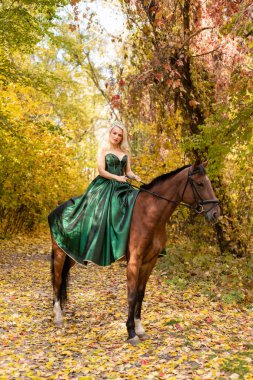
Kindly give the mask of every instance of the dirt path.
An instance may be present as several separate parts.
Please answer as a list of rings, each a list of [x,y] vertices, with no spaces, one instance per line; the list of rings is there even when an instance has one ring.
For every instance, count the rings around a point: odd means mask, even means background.
[[[77,266],[72,270],[69,293],[71,297],[66,308],[64,328],[59,329],[54,326],[52,320],[52,305],[50,277],[49,240],[48,235],[44,235],[35,240],[20,238],[0,244],[1,281],[0,286],[0,325],[1,339],[0,364],[0,379],[81,379],[173,379],[177,380],[200,379],[253,379],[253,312],[249,309],[229,308],[217,303],[213,303],[196,290],[179,291],[164,284],[158,271],[153,274],[148,287],[143,310],[144,324],[151,339],[141,344],[136,348],[126,343],[126,334],[125,323],[127,311],[126,304],[126,287],[125,266],[119,263],[108,268],[99,268],[93,264],[86,267]]]

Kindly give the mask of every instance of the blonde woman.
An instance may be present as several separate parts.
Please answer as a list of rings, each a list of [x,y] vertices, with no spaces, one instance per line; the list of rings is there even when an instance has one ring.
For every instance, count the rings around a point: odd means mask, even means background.
[[[90,261],[102,266],[109,265],[125,255],[129,232],[132,213],[138,191],[133,189],[127,182],[127,176],[140,182],[140,178],[132,172],[130,162],[130,150],[127,138],[127,132],[124,126],[120,123],[115,122],[108,132],[108,140],[105,146],[100,149],[98,155],[98,170],[99,174],[92,182],[82,196],[71,199],[58,207],[49,215],[49,223],[52,235],[58,247],[75,261],[84,264]]]

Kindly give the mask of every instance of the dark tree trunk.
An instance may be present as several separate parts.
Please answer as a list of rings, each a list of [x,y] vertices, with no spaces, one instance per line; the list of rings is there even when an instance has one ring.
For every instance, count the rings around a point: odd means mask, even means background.
[[[180,53],[183,58],[184,65],[181,68],[181,79],[185,92],[183,92],[181,99],[181,106],[185,113],[186,118],[189,124],[189,128],[188,133],[191,135],[197,135],[200,133],[199,126],[203,124],[205,119],[199,104],[197,92],[191,77],[191,70],[190,47],[190,12],[191,0],[185,0],[183,8],[183,17],[184,39],[183,47],[178,53],[177,59],[180,59]],[[202,158],[203,153],[197,150],[192,152],[196,159]],[[195,100],[196,104],[192,105],[190,100]]]

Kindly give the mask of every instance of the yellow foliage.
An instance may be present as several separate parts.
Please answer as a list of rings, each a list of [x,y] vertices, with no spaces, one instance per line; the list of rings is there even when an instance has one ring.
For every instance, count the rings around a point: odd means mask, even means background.
[[[179,112],[167,119],[162,132],[157,134],[157,124],[149,124],[137,123],[131,128],[130,132],[133,142],[133,163],[136,173],[142,177],[143,182],[148,182],[157,176],[166,173],[179,167],[185,165],[181,141],[182,138],[181,131],[182,118]]]
[[[66,117],[59,120],[50,98],[32,86],[26,86],[16,83],[11,83],[0,88],[0,112],[2,116],[0,134],[1,143],[0,152],[0,191],[1,195],[0,206],[0,213],[2,221],[0,233],[5,235],[16,231],[23,227],[31,229],[39,222],[44,220],[51,209],[72,196],[82,193],[90,180],[92,173],[91,157],[94,157],[94,137],[91,130],[87,144],[83,138],[80,142],[74,140],[70,140],[70,136],[75,137],[76,125],[72,125],[72,132],[69,128],[71,118],[64,124]],[[77,137],[82,127],[78,124]]]

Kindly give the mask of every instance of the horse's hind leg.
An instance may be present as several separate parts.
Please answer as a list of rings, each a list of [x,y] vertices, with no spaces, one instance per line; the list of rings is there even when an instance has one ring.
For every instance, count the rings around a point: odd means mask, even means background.
[[[63,304],[67,298],[67,281],[69,269],[73,266],[75,262],[66,255],[57,245],[53,240],[52,255],[52,274],[53,294],[53,298],[55,319],[54,320],[57,325],[61,325],[63,321],[62,310]]]
[[[62,313],[62,308],[60,296],[60,290],[62,279],[62,271],[66,255],[64,252],[57,247],[53,247],[52,250],[52,274],[53,296],[53,301],[54,309],[53,307],[54,314],[55,316],[54,321],[57,325],[61,325],[63,320]]]

